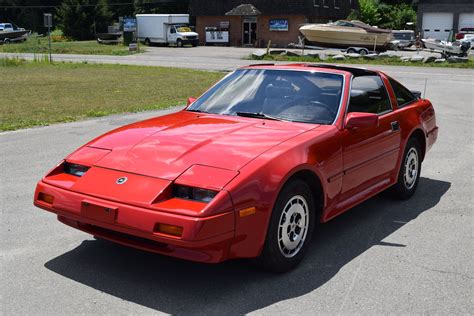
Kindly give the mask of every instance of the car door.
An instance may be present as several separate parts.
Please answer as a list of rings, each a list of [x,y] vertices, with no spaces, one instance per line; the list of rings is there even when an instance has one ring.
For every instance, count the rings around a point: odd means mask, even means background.
[[[379,75],[372,75],[355,76],[352,81],[350,99],[346,114],[353,112],[374,113],[379,116],[379,126],[354,129],[344,129],[342,138],[343,148],[343,185],[341,195],[342,200],[351,198],[365,190],[376,190],[381,186],[388,184],[390,176],[395,169],[401,144],[401,134],[398,113],[393,109],[389,95],[382,79]]]
[[[177,38],[177,34],[176,29],[174,25],[170,25],[168,29],[168,34],[167,39],[168,43],[176,43]]]

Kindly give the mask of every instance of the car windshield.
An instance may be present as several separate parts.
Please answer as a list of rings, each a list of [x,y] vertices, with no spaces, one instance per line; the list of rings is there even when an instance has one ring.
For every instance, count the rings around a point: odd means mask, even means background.
[[[190,32],[192,31],[190,27],[188,25],[184,25],[184,24],[182,25],[175,25],[176,30],[179,32]]]
[[[266,119],[275,119],[287,121],[320,124],[333,124],[339,109],[343,86],[343,76],[338,74],[304,71],[256,69],[240,69],[227,76],[204,94],[187,109],[191,111],[228,115],[251,116]]]

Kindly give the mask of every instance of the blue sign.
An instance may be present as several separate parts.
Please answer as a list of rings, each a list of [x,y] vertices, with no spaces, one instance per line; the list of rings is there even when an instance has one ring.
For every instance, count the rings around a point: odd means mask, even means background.
[[[123,31],[126,32],[134,32],[136,31],[136,27],[137,23],[135,18],[124,18],[123,21]]]
[[[273,19],[269,21],[270,32],[271,31],[288,31],[289,28],[287,19]]]

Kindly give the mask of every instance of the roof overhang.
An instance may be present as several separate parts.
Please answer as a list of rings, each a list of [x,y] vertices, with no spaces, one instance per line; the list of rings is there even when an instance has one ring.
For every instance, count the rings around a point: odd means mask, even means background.
[[[256,8],[256,7],[251,4],[242,4],[225,13],[226,16],[255,16],[263,14]]]

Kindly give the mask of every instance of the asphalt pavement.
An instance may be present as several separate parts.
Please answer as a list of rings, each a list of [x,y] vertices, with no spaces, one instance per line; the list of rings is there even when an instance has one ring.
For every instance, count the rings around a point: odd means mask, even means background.
[[[200,46],[196,47],[186,46],[181,48],[171,47],[162,47],[154,46],[150,47],[142,45],[145,51],[144,53],[122,56],[98,55],[56,54],[52,54],[53,60],[57,62],[78,62],[97,63],[120,64],[151,66],[161,66],[181,68],[189,68],[214,71],[229,71],[239,67],[254,63],[258,63],[263,61],[250,60],[249,57],[256,48]],[[439,58],[440,54],[424,51],[418,52],[413,51],[389,51],[393,54],[401,56],[412,56],[418,54],[425,56],[433,55]],[[0,53],[0,57],[17,57],[32,60],[38,56],[31,53]],[[339,50],[317,50],[316,52],[331,55],[341,54]],[[302,52],[298,49],[292,51]],[[277,63],[286,63],[284,62],[274,62]],[[305,51],[310,52],[307,48]]]
[[[93,239],[88,235],[59,223],[52,214],[36,208],[32,204],[35,184],[45,172],[71,151],[92,138],[116,127],[179,109],[113,116],[92,120],[0,133],[0,248],[1,252],[0,281],[0,315],[33,314],[57,315],[74,314],[182,314],[229,315],[250,313],[270,315],[281,314],[454,314],[470,314],[473,310],[474,249],[473,244],[473,143],[474,71],[458,69],[397,67],[378,67],[411,88],[422,90],[427,82],[426,96],[434,103],[440,129],[439,139],[423,164],[421,181],[415,196],[406,202],[394,201],[382,195],[373,198],[343,215],[320,227],[306,258],[297,269],[286,274],[276,275],[257,270],[246,260],[232,261],[216,265],[199,264],[148,253]],[[234,68],[241,60],[228,58],[227,65]],[[195,68],[210,61],[206,56]]]

